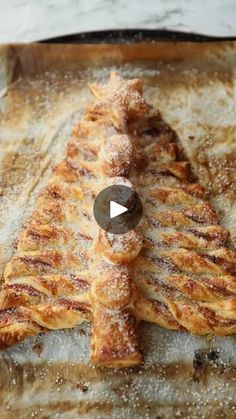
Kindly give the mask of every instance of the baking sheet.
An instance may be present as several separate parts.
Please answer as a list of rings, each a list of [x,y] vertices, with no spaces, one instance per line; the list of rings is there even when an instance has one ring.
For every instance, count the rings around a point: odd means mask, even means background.
[[[87,83],[96,80],[102,81],[107,78],[111,70],[118,69],[126,78],[139,77],[144,78],[144,92],[147,99],[163,113],[163,117],[176,131],[195,172],[203,184],[211,190],[211,198],[221,213],[223,224],[230,229],[233,244],[236,239],[236,218],[235,203],[236,169],[235,163],[236,151],[236,42],[204,43],[156,43],[125,45],[58,45],[42,44],[1,46],[0,51],[0,272],[2,276],[4,265],[15,251],[18,234],[31,212],[37,195],[47,181],[52,165],[61,159],[72,128],[91,99]],[[219,338],[194,336],[183,333],[163,330],[155,325],[142,324],[141,340],[145,361],[141,367],[119,371],[95,367],[89,363],[90,325],[83,325],[72,331],[61,331],[31,339],[2,353],[0,357],[0,387],[1,419],[17,416],[21,418],[73,418],[78,417],[145,418],[236,418],[236,364],[235,337]]]

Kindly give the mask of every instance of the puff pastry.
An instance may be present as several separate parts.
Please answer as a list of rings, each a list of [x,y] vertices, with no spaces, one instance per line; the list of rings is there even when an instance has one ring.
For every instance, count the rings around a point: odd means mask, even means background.
[[[229,233],[220,225],[218,216],[208,199],[206,190],[193,179],[189,164],[183,157],[175,134],[164,122],[159,111],[155,111],[142,97],[142,80],[125,80],[113,72],[107,84],[90,86],[96,100],[86,111],[82,120],[75,128],[67,146],[67,156],[53,170],[48,184],[38,198],[34,212],[19,237],[17,253],[6,266],[4,276],[5,280],[0,296],[0,348],[4,349],[21,341],[30,336],[56,329],[71,328],[84,321],[93,321],[92,344],[92,359],[95,363],[109,367],[125,367],[139,364],[142,360],[139,345],[138,326],[142,319],[170,329],[187,331],[198,334],[228,335],[236,332],[236,252],[227,245]],[[142,199],[144,210],[143,218],[135,230],[123,235],[113,235],[100,229],[93,218],[92,211],[94,198],[102,188],[114,184],[124,184],[134,188]]]

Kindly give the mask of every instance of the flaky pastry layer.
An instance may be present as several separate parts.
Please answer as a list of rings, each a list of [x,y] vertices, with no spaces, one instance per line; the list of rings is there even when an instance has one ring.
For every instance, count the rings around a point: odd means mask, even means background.
[[[138,364],[142,361],[139,345],[139,324],[141,320],[152,322],[169,329],[187,331],[198,334],[228,335],[236,332],[236,252],[227,245],[229,234],[219,223],[219,216],[209,201],[207,191],[192,177],[190,165],[184,158],[175,133],[163,120],[159,111],[155,111],[142,97],[142,80],[125,80],[113,72],[107,84],[90,86],[96,101],[87,109],[83,118],[75,127],[67,146],[67,153],[63,161],[54,167],[49,183],[40,194],[31,218],[20,234],[17,251],[5,268],[4,283],[0,296],[0,348],[4,349],[21,341],[30,336],[56,329],[71,328],[84,321],[93,321],[92,346],[92,359],[95,363],[109,367],[126,367]],[[116,184],[125,184],[135,189],[143,202],[144,215],[136,229],[124,235],[116,235],[103,231],[96,225],[92,212],[94,198],[103,188]]]

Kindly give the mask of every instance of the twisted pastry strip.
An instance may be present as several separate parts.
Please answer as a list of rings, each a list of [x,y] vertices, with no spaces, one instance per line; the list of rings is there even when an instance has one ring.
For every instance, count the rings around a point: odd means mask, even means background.
[[[45,331],[42,327],[34,322],[29,318],[28,313],[24,313],[24,308],[19,307],[15,308],[11,308],[6,310],[1,309],[0,314],[0,349],[2,350],[8,347],[19,343],[25,339],[30,336],[38,335],[39,333]]]
[[[1,322],[0,320],[0,347],[1,349],[23,340],[27,337],[51,330],[73,327],[86,320],[91,320],[91,308],[87,293],[89,285],[84,278],[72,276],[68,277],[56,275],[45,275],[43,276],[13,277],[9,278],[1,293],[0,300],[0,305],[2,310],[0,313]]]

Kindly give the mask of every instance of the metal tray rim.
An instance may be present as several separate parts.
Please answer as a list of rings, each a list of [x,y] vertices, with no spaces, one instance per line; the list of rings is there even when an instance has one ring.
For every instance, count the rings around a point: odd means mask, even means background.
[[[136,28],[138,29],[106,30],[91,31],[85,32],[80,32],[73,34],[68,34],[40,40],[37,42],[44,43],[66,43],[71,44],[106,43],[110,44],[140,42],[165,42],[169,41],[184,42],[205,42],[234,41],[236,40],[236,36],[226,37],[211,36],[199,33],[194,33],[190,32],[155,29],[148,29]]]

